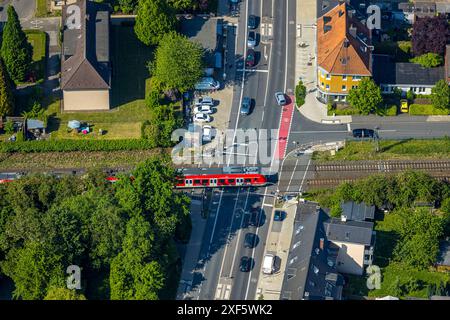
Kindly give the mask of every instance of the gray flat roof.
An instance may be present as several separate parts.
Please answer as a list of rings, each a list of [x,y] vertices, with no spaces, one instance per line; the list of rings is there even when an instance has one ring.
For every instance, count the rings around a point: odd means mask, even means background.
[[[298,204],[294,225],[294,228],[288,258],[285,275],[282,286],[281,295],[281,300],[295,300],[308,299],[312,300],[335,299],[342,299],[342,287],[343,279],[341,275],[337,273],[335,266],[335,261],[337,254],[337,250],[328,245],[325,236],[325,232],[323,226],[323,222],[329,218],[315,203]],[[320,248],[320,244],[322,238],[324,243],[323,251]]]
[[[324,223],[326,232],[327,240],[334,241],[354,243],[366,245],[371,245],[372,241],[373,222],[351,221],[346,221],[344,222],[336,218],[332,218]]]
[[[357,203],[353,201],[346,201],[348,202],[341,203],[342,214],[346,216],[348,221],[349,220],[360,221],[364,221],[368,219],[374,219],[375,215],[375,206],[369,206],[364,203],[365,202]]]

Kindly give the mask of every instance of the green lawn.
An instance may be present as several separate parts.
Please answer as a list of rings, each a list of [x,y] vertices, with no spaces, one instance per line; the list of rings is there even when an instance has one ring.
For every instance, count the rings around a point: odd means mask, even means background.
[[[380,152],[376,152],[374,143],[370,141],[347,141],[345,147],[339,151],[333,156],[328,152],[314,152],[313,159],[319,162],[333,161],[338,160],[365,160],[369,159],[373,160],[406,159],[448,159],[450,156],[450,138],[446,137],[447,138],[424,140],[413,139],[403,140],[380,140]]]
[[[47,0],[37,0],[36,9],[36,16],[38,17],[42,17],[47,16],[49,11],[48,10],[47,4]]]
[[[410,108],[410,115],[447,115],[449,114],[448,109],[446,110],[438,109],[434,107],[430,104],[411,104],[409,108]]]
[[[128,26],[112,26],[111,34],[112,38],[112,63],[113,71],[111,101],[111,110],[104,112],[93,112],[61,113],[59,101],[53,102],[48,108],[48,114],[50,115],[49,128],[53,138],[76,139],[118,139],[141,138],[141,126],[143,122],[150,119],[150,114],[145,104],[145,98],[149,83],[149,73],[146,66],[152,55],[152,49],[142,44],[137,38],[132,27]],[[78,120],[93,124],[92,133],[84,135],[66,131],[68,120]],[[98,135],[99,128],[107,132],[103,135]]]
[[[25,30],[26,35],[29,43],[32,45],[33,49],[32,65],[31,67],[36,77],[36,82],[43,81],[45,76],[46,60],[46,33],[41,31],[33,30]]]

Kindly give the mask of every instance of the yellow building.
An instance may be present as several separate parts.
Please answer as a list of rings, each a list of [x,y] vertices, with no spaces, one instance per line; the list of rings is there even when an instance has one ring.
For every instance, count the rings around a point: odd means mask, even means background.
[[[372,77],[372,62],[371,51],[372,51],[370,30],[364,25],[359,22],[354,16],[354,11],[351,10],[346,3],[341,3],[317,20],[317,96],[319,100],[325,103],[332,101],[346,101],[346,97],[351,89],[357,87],[363,77]]]

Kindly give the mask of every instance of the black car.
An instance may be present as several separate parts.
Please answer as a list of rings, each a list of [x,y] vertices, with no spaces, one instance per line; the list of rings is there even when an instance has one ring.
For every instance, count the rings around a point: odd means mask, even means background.
[[[249,97],[243,97],[240,113],[244,115],[248,115],[250,113],[251,105],[251,98]]]
[[[358,138],[374,138],[375,136],[375,131],[371,129],[354,129],[352,132],[353,137]]]
[[[248,233],[245,235],[244,246],[246,248],[252,248],[256,247],[259,241],[257,240],[259,240],[257,235],[253,233]]]
[[[251,29],[256,29],[257,25],[257,17],[254,15],[249,15],[248,18],[248,28]]]
[[[243,272],[248,272],[252,270],[253,266],[253,259],[249,257],[245,256],[242,256],[240,262],[240,271]]]
[[[257,227],[259,224],[260,212],[260,208],[258,207],[256,208],[252,208],[251,213],[250,211],[250,216],[249,225],[252,226]]]
[[[251,67],[255,66],[256,59],[255,52],[253,49],[249,49],[246,56],[245,63],[247,67]]]

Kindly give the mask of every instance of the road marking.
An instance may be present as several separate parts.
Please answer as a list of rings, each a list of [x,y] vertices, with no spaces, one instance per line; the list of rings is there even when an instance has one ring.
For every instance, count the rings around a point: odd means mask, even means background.
[[[220,277],[222,277],[222,273],[224,264],[225,261],[228,248],[229,247],[228,242],[230,235],[233,222],[235,215],[236,208],[239,200],[239,196],[241,188],[238,188],[238,191],[235,203],[234,205],[232,218],[228,229],[226,239],[224,252],[223,256],[219,273],[219,280],[220,282]]]
[[[303,177],[299,190],[299,192],[302,192],[302,190],[305,179],[307,173],[311,162],[311,159],[309,159],[308,164]]]
[[[245,214],[242,214],[240,225],[238,232],[238,236],[236,242],[237,246],[239,245],[239,242],[242,231],[243,223],[244,218]],[[230,276],[231,276],[233,272],[236,256],[238,250],[236,246],[236,249],[233,256],[230,273],[229,272]],[[250,190],[251,189],[248,189],[246,199],[244,206],[244,213],[247,206]]]
[[[291,175],[288,186],[286,190],[287,190],[288,193],[289,191],[289,189],[294,175],[296,171],[297,164],[298,164],[299,159],[297,156],[297,159],[295,163],[294,169]]]
[[[255,72],[268,73],[269,71],[270,70],[262,69],[238,69],[235,71],[242,72]]]
[[[291,134],[299,134],[306,133],[304,134],[321,133],[347,133],[347,131],[342,131],[344,130],[339,131],[338,130],[334,131],[290,131]]]

